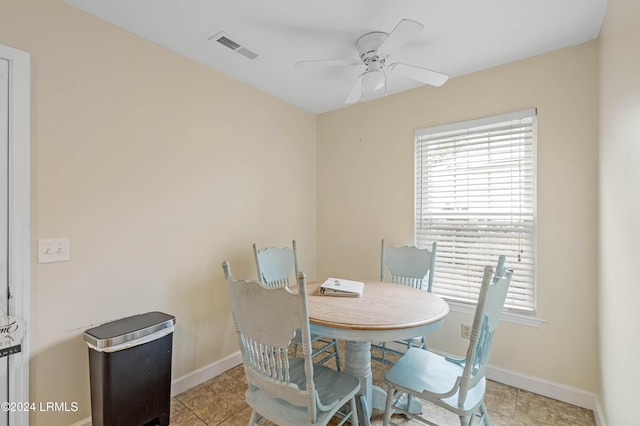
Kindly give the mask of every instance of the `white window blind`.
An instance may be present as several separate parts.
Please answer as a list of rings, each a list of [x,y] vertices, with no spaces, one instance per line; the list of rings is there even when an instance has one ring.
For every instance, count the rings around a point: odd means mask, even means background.
[[[415,238],[417,247],[429,247],[434,240],[438,243],[432,291],[450,300],[472,303],[477,302],[484,266],[496,267],[499,255],[506,255],[506,265],[514,271],[505,305],[506,309],[533,313],[535,309],[535,170],[536,110],[532,109],[468,122],[416,130],[415,175],[416,180],[415,201]]]

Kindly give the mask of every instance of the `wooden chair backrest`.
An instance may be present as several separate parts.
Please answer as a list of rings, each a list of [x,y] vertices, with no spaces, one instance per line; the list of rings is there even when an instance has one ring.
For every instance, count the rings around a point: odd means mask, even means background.
[[[293,249],[289,248],[270,247],[260,250],[253,244],[254,253],[259,281],[270,287],[281,287],[290,285],[290,278],[292,271],[295,271],[294,279],[296,279],[298,272],[298,267],[296,247],[296,241],[293,239]]]
[[[427,283],[427,290],[431,292],[433,281],[433,274],[437,244],[434,242],[431,250],[427,249],[420,249],[414,246],[392,247],[386,248],[384,238],[381,245],[381,265],[380,280],[384,282],[385,274],[385,267],[389,269],[392,282],[409,286],[421,289],[426,277]]]

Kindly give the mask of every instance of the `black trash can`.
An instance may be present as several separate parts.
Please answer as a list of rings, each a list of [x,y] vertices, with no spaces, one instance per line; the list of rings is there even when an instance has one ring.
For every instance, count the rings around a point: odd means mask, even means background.
[[[161,312],[151,312],[120,319],[88,330],[83,334],[89,348],[92,420],[92,426],[165,426],[169,425],[170,405],[172,341],[175,317]]]

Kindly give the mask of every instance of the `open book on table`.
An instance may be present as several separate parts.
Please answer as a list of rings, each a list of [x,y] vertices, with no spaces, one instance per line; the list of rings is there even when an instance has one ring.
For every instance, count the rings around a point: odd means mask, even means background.
[[[359,281],[355,281],[338,278],[328,278],[320,287],[320,294],[332,296],[353,297],[360,297],[363,291],[364,283]]]

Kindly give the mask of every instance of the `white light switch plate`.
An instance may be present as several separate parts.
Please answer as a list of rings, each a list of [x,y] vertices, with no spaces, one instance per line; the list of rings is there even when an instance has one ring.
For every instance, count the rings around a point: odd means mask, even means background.
[[[47,263],[69,261],[70,259],[70,244],[68,238],[61,238],[57,239],[40,239],[37,241],[38,249],[38,263]]]

